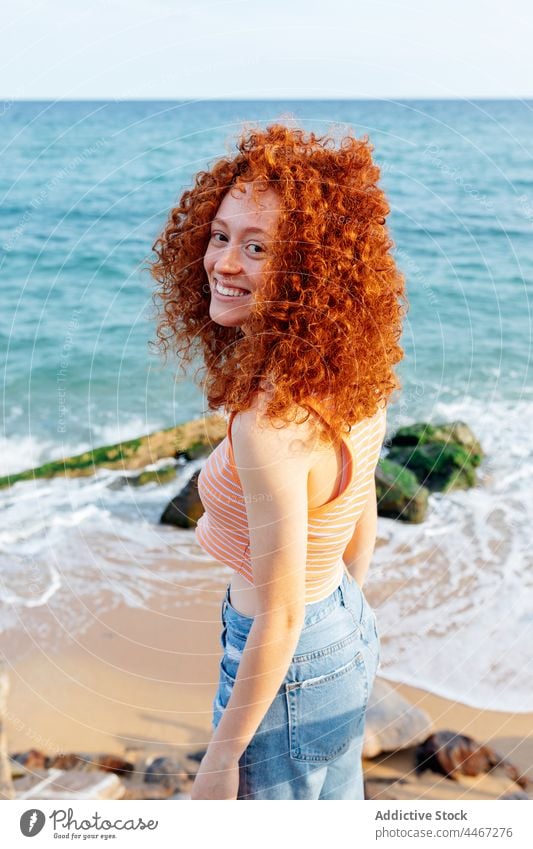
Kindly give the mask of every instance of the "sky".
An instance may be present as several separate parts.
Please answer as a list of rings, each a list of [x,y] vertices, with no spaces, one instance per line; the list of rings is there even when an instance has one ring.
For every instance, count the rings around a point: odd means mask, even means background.
[[[223,99],[496,98],[533,98],[533,15],[525,0],[409,0],[365,0],[157,0],[2,0],[0,31],[0,99]]]

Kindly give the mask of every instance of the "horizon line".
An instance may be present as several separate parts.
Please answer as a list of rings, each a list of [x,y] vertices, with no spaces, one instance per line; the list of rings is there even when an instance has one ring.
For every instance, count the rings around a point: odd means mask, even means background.
[[[199,96],[178,98],[164,97],[131,98],[118,96],[100,97],[64,98],[40,97],[16,98],[0,96],[0,102],[21,103],[82,103],[123,102],[136,103],[157,102],[180,103],[207,102],[246,102],[250,103],[265,102],[341,102],[424,101],[461,102],[482,101],[499,102],[518,101],[527,102],[533,100],[533,94],[525,96],[509,96],[505,97],[485,96],[444,97],[430,96],[412,96],[352,97],[292,97],[286,98],[280,97],[252,98]]]

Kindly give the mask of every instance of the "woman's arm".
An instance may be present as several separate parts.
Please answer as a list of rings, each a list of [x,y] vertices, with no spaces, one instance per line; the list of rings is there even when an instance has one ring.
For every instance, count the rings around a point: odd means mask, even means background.
[[[377,501],[374,475],[372,477],[371,487],[362,513],[356,525],[354,533],[344,552],[343,558],[348,570],[362,589],[375,547],[377,531]]]
[[[305,571],[307,555],[307,533],[308,513],[307,486],[313,443],[307,423],[278,428],[267,423],[255,407],[234,417],[232,430],[234,456],[245,498],[250,536],[250,549],[257,610],[240,662],[230,698],[211,741],[205,758],[211,771],[233,769],[253,736],[276,695],[287,672],[302,629],[305,609]]]

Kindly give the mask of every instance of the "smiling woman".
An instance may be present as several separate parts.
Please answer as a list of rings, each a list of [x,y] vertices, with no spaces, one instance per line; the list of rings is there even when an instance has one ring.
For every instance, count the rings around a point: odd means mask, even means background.
[[[237,155],[196,176],[194,189],[185,192],[156,245],[153,269],[162,310],[157,334],[163,350],[173,347],[185,365],[199,346],[207,369],[203,386],[211,409],[223,406],[231,412],[227,436],[209,456],[197,482],[205,511],[196,528],[197,541],[216,559],[235,570],[222,603],[220,682],[213,703],[213,735],[193,785],[192,799],[364,799],[361,760],[365,713],[379,660],[379,640],[375,616],[361,588],[375,542],[376,512],[374,473],[386,426],[386,400],[399,384],[392,367],[404,354],[397,341],[401,333],[403,281],[388,251],[392,244],[384,226],[388,205],[376,182],[379,175],[367,143],[347,135],[336,150],[331,139],[277,125],[243,135]]]
[[[228,191],[221,204],[217,216],[212,222],[209,244],[204,257],[204,266],[213,294],[210,310],[210,317],[219,324],[231,327],[237,325],[243,326],[250,310],[253,292],[264,284],[264,262],[268,254],[268,248],[274,237],[279,219],[280,199],[276,192],[267,186],[259,193],[256,184],[247,184],[240,189]],[[228,304],[233,301],[230,310]]]

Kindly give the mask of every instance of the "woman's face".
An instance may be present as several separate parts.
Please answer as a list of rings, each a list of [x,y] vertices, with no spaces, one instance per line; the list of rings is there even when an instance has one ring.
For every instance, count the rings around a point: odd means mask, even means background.
[[[277,193],[270,187],[253,195],[251,183],[245,183],[245,193],[237,189],[228,191],[224,197],[211,224],[211,236],[204,258],[204,266],[211,290],[210,316],[212,320],[226,327],[240,326],[246,320],[253,302],[253,294],[262,284],[265,278],[265,264],[278,223],[280,203]]]

